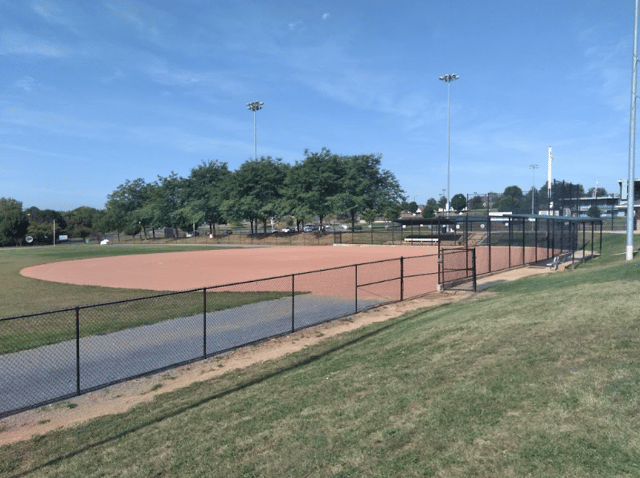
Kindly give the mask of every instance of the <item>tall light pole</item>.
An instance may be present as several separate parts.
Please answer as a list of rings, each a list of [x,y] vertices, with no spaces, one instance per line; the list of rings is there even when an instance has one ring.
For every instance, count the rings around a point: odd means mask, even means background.
[[[447,74],[439,77],[439,79],[446,82],[448,86],[448,110],[447,133],[447,216],[449,216],[450,202],[450,88],[451,82],[459,78],[459,76],[455,74]]]
[[[539,168],[538,164],[530,164],[529,167],[532,171],[533,180],[532,184],[533,184],[532,190],[532,194],[531,213],[533,216],[534,212],[534,200],[536,192],[535,185],[535,170]]]
[[[639,2],[636,0],[635,5],[633,52],[631,99],[629,158],[627,214],[626,249],[626,260],[633,260],[634,241],[633,234],[634,227],[635,183],[635,140],[636,118],[637,80],[637,74],[638,54],[637,50],[638,38],[638,28]]]
[[[257,151],[256,128],[256,111],[262,109],[263,102],[255,101],[246,104],[249,110],[253,111],[254,121],[254,160],[258,161],[257,160]]]

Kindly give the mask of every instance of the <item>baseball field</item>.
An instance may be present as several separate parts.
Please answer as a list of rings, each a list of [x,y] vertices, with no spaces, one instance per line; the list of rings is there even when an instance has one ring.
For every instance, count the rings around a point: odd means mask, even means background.
[[[607,235],[601,257],[570,269],[502,284],[465,301],[418,310],[332,337],[276,360],[270,360],[160,395],[123,413],[94,419],[74,428],[58,430],[0,447],[0,475],[7,476],[530,476],[638,476],[640,472],[640,344],[638,310],[639,261],[624,262],[624,236]],[[48,261],[52,255],[18,259],[1,254],[10,300],[22,305],[24,311],[48,306],[54,299],[85,303],[105,293],[125,296],[142,292],[85,285],[55,283],[19,276],[19,269]],[[11,432],[16,422],[0,420],[0,437]],[[61,408],[91,406],[91,402],[69,400]],[[174,378],[168,375],[148,388],[159,389]],[[51,419],[49,409],[36,411],[43,423]],[[226,366],[223,358],[210,361],[210,367]]]

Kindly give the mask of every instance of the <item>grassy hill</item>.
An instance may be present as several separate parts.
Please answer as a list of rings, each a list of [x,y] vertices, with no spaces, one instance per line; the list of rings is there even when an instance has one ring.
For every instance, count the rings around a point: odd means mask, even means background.
[[[640,261],[625,262],[623,236],[606,236],[603,256],[573,270],[519,280],[482,293],[474,300],[418,311],[333,338],[277,361],[267,362],[163,395],[124,414],[99,418],[73,430],[55,432],[0,449],[1,476],[205,476],[300,476],[341,477],[354,476],[541,477],[640,476]]]

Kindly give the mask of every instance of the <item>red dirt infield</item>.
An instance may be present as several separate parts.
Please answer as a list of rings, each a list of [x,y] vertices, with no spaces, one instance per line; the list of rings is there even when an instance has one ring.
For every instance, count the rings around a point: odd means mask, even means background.
[[[22,276],[50,281],[73,284],[163,291],[179,291],[273,277],[382,260],[437,254],[437,246],[295,246],[289,247],[227,249],[213,249],[209,251],[191,251],[107,257],[58,262],[29,267],[21,271]]]

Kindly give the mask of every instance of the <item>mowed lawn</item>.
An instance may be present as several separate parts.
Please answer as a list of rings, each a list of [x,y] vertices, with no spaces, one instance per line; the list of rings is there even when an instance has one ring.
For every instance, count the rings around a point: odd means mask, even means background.
[[[13,316],[82,305],[106,302],[150,295],[151,291],[87,286],[81,286],[44,281],[21,276],[19,272],[23,268],[39,264],[69,260],[111,256],[171,252],[182,252],[196,250],[212,250],[210,246],[192,246],[186,247],[165,245],[161,246],[122,246],[116,245],[106,246],[79,244],[81,245],[66,245],[62,244],[57,246],[0,248],[0,317]]]
[[[640,477],[640,260],[624,262],[624,236],[606,236],[602,257],[568,271],[523,279],[478,294],[477,299],[418,311],[330,339],[279,360],[270,361],[162,395],[123,414],[99,418],[75,429],[58,431],[0,449],[0,476],[254,477],[348,477],[440,476],[445,477]]]
[[[48,262],[93,257],[164,252],[193,251],[194,247],[164,246],[111,246],[107,247],[80,245],[71,246],[63,245],[55,247],[0,249],[0,317],[16,316],[50,310],[143,297],[148,299],[111,304],[94,310],[90,319],[81,321],[81,336],[98,335],[155,323],[178,317],[187,317],[202,313],[203,305],[202,292],[174,294],[169,296],[149,297],[160,293],[154,291],[64,284],[23,277],[18,273],[23,267]],[[72,339],[77,335],[73,309],[68,311],[0,322],[0,354],[6,354]],[[271,292],[219,292],[214,290],[207,292],[207,311],[212,312],[262,301],[271,300],[290,295],[290,292],[275,291]],[[208,246],[196,249],[212,249]],[[82,319],[87,314],[83,310]]]

